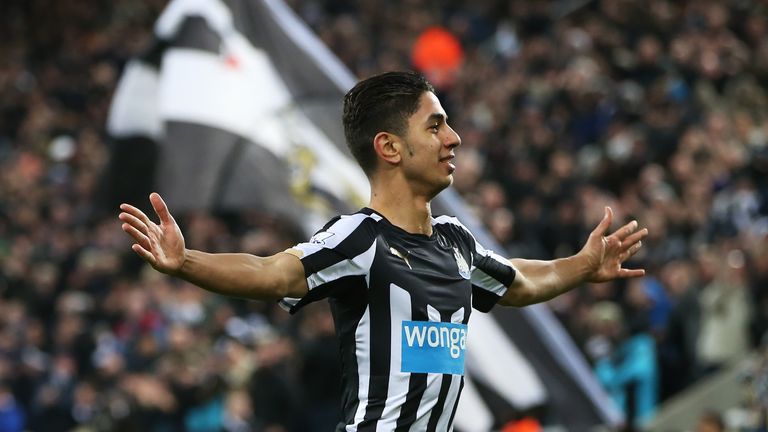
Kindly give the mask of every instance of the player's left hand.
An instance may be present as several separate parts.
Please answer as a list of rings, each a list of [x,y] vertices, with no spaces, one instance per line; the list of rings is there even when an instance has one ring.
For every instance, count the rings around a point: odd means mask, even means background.
[[[591,282],[603,282],[618,278],[642,277],[645,273],[644,269],[627,269],[622,267],[623,263],[639,251],[642,245],[641,240],[649,233],[646,228],[638,230],[638,221],[632,221],[607,236],[613,217],[613,212],[610,207],[606,207],[603,219],[591,233],[586,243],[579,254],[585,257],[589,267],[589,272],[586,279]]]

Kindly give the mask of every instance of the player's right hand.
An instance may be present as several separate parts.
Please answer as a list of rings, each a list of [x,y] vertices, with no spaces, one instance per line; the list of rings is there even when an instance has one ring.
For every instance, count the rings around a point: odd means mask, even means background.
[[[158,193],[153,193],[148,197],[160,221],[160,225],[153,223],[146,214],[134,206],[127,204],[120,204],[121,211],[118,218],[123,222],[122,229],[133,238],[134,242],[131,249],[158,271],[168,274],[176,274],[184,264],[186,253],[184,238],[178,225],[170,213],[165,203]]]

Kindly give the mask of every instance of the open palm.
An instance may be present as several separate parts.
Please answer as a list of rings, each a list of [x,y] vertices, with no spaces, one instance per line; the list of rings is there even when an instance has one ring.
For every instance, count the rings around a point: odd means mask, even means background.
[[[637,221],[632,221],[610,234],[606,235],[613,219],[613,210],[606,206],[604,218],[592,232],[580,253],[586,256],[590,265],[590,272],[588,278],[589,282],[603,282],[618,278],[640,277],[646,273],[643,269],[627,269],[622,267],[624,263],[638,251],[642,245],[641,241],[648,233],[648,229],[637,230],[638,226]]]
[[[156,224],[143,212],[134,206],[127,204],[120,204],[121,213],[118,218],[123,222],[122,229],[133,238],[135,242],[132,246],[132,250],[157,270],[169,274],[174,274],[183,266],[185,258],[185,241],[178,225],[170,213],[165,203],[158,193],[152,193],[149,198],[152,206],[159,218],[161,224]]]

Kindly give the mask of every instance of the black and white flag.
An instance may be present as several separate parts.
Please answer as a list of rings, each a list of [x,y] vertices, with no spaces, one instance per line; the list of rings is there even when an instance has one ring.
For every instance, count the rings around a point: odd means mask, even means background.
[[[341,120],[341,97],[357,81],[281,0],[172,0],[155,25],[155,45],[143,56],[128,62],[113,100],[107,127],[114,141],[108,180],[114,202],[145,202],[148,191],[157,189],[176,212],[192,209],[259,209],[291,218],[309,233],[336,213],[353,211],[367,203],[369,193],[367,180],[345,148]],[[462,432],[489,432],[501,417],[535,408],[545,409],[548,418],[573,430],[586,430],[595,425],[616,425],[621,418],[593,377],[581,354],[545,305],[517,309],[498,309],[492,314],[473,313],[466,365],[468,376],[454,424]],[[440,194],[434,208],[459,217],[486,246],[502,251],[466,210],[460,198],[451,189]]]
[[[258,2],[189,1],[171,1],[155,25],[155,44],[146,55],[128,63],[113,100],[107,127],[112,137],[116,139],[112,173],[113,194],[127,200],[135,186],[129,178],[146,186],[152,186],[124,167],[136,168],[137,146],[150,155],[158,154],[157,166],[146,166],[141,174],[155,179],[155,184],[173,209],[179,210],[259,208],[307,222],[303,228],[310,229],[339,211],[363,205],[368,195],[367,180],[355,163],[332,142],[342,137],[329,135],[328,129],[339,129],[340,109],[337,93],[328,92],[328,85],[338,88],[339,83],[324,80],[324,70],[312,70],[308,63],[295,62],[296,54],[278,37],[283,28],[270,17],[267,6]],[[147,190],[142,190],[140,202],[144,202]],[[275,54],[283,56],[281,68]],[[285,68],[297,68],[286,74]]]

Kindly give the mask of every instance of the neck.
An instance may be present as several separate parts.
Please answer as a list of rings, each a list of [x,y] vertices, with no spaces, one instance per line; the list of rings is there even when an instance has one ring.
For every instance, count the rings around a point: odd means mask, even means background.
[[[406,184],[397,184],[400,182],[378,182],[372,178],[371,183],[371,198],[369,207],[381,214],[392,224],[410,233],[430,236],[432,232],[430,197],[414,193],[412,189]]]

